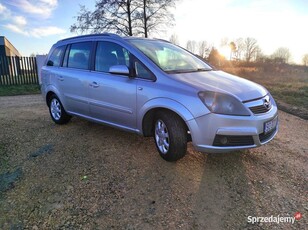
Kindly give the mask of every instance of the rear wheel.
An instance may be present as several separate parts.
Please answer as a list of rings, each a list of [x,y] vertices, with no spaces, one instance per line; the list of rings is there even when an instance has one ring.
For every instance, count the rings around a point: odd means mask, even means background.
[[[59,99],[56,95],[52,95],[49,101],[49,110],[52,120],[57,124],[64,124],[68,123],[71,118],[72,117],[68,115],[64,109]]]
[[[177,115],[171,112],[158,112],[155,117],[154,128],[154,138],[157,149],[160,154],[162,158],[168,161],[175,161],[185,156],[187,149],[187,130],[185,125],[182,119]]]

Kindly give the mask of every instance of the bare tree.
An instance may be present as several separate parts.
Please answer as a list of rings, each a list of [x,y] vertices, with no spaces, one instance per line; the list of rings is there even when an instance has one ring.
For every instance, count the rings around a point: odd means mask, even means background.
[[[114,32],[120,34],[131,36],[133,35],[133,26],[137,24],[136,14],[138,9],[139,9],[137,5],[133,3],[133,0],[100,0],[96,2],[95,9],[93,12],[85,8],[85,6],[80,6],[80,10],[76,18],[77,22],[73,24],[70,28],[71,32],[89,33],[100,33],[106,31]]]
[[[92,33],[97,33],[101,32],[100,29],[95,29],[92,24],[92,12],[85,7],[84,5],[80,5],[80,10],[77,15],[76,18],[77,22],[72,25],[71,24],[70,31],[72,32],[76,32],[76,33],[80,32],[82,34],[89,31]]]
[[[220,44],[221,47],[227,46],[229,43],[229,39],[226,37],[225,37],[221,39]]]
[[[285,47],[281,47],[276,50],[275,51],[271,56],[272,59],[281,60],[281,62],[286,63],[288,63],[290,58],[291,58],[291,54],[289,49]]]
[[[178,35],[174,34],[172,34],[169,40],[170,42],[176,45],[179,45],[179,40]]]
[[[259,48],[257,44],[257,40],[253,38],[247,37],[244,41],[244,53],[245,61],[247,62],[251,62],[255,56],[258,51]]]
[[[263,58],[264,58],[264,55],[260,47],[258,45],[257,47],[252,58],[253,61],[258,61]]]
[[[229,46],[231,51],[229,52],[231,52],[230,55],[230,60],[232,60],[232,59],[235,54],[237,50],[237,46],[235,42],[233,42],[233,41],[229,43]]]
[[[166,24],[173,25],[173,15],[168,12],[170,8],[175,6],[175,0],[101,0],[97,0],[94,11],[91,11],[85,8],[85,6],[80,6],[80,10],[76,18],[77,20],[70,28],[70,32],[83,33],[99,33],[107,31],[130,36],[142,34],[147,38],[150,32],[156,30]]]
[[[302,62],[304,66],[308,66],[308,54],[305,54],[303,57]]]
[[[211,50],[211,47],[213,47],[206,42],[208,41],[200,41],[198,44],[198,55],[203,58],[207,58],[208,57]]]
[[[174,2],[178,0],[144,0],[140,1],[137,0],[133,2],[139,2],[140,9],[143,9],[138,11],[137,17],[140,21],[142,23],[139,23],[139,28],[142,28],[140,33],[144,34],[144,37],[148,37],[148,36],[151,31],[161,29],[163,25],[168,26],[172,26],[174,21],[174,16],[170,12],[170,8],[176,7]]]
[[[241,60],[243,57],[244,49],[245,47],[243,38],[239,38],[234,41],[234,42],[236,46],[236,49],[234,53],[234,58],[237,60]]]
[[[195,54],[197,51],[197,42],[193,40],[188,40],[186,44],[186,49]]]

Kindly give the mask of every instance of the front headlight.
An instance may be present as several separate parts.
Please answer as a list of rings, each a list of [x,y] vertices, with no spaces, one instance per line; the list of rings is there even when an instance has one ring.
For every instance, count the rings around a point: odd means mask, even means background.
[[[211,112],[219,114],[231,115],[244,116],[250,116],[250,113],[242,103],[232,96],[227,94],[220,93],[207,91],[203,91],[198,93],[199,97],[201,100]]]
[[[271,104],[277,107],[277,105],[274,99],[270,93],[268,91],[268,96],[269,94]]]

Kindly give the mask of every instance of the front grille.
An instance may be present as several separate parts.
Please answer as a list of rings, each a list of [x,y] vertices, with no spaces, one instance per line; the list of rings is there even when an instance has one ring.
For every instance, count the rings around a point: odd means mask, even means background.
[[[248,108],[255,114],[260,114],[268,112],[271,108],[271,106],[268,108],[267,108],[263,105],[257,105],[259,106],[255,106]]]
[[[270,139],[276,131],[276,128],[266,134],[263,133],[259,135],[259,138],[261,143],[266,141]]]
[[[254,141],[252,136],[240,136],[222,135],[216,135],[213,144],[213,146],[225,147],[232,146],[245,146],[254,145]]]

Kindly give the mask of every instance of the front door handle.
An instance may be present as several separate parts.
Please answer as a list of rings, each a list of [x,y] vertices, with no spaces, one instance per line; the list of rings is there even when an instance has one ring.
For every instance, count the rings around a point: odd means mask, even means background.
[[[61,81],[65,80],[64,79],[62,76],[58,76],[58,80]]]
[[[99,86],[100,85],[96,82],[93,82],[89,85],[94,88],[98,88]]]

